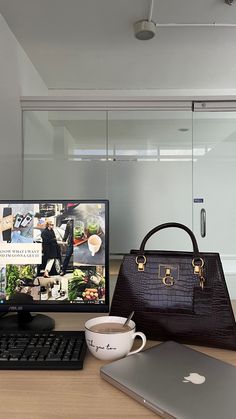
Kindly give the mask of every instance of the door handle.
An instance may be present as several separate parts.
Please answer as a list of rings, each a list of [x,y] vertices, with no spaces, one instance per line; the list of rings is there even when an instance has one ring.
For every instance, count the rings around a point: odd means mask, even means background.
[[[206,235],[206,210],[203,208],[202,208],[200,213],[200,217],[201,233],[201,237],[203,237],[203,239]]]

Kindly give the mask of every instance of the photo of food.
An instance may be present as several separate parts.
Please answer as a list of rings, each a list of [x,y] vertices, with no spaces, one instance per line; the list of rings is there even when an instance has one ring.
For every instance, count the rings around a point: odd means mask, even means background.
[[[80,269],[75,269],[73,273],[73,277],[69,280],[68,289],[68,296],[70,301],[78,300],[88,302],[94,302],[103,301],[105,298],[105,271],[98,267],[84,267]]]

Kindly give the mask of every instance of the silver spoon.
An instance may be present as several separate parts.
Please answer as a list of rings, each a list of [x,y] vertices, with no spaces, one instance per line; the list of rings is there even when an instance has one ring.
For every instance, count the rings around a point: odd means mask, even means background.
[[[128,317],[123,325],[124,328],[129,322],[133,316],[134,315],[134,311],[132,311]]]

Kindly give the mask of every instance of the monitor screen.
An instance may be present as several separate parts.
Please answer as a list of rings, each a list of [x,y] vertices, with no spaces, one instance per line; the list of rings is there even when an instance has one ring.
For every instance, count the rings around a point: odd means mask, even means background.
[[[109,261],[108,238],[108,200],[43,200],[41,201],[0,201],[0,312],[14,311],[19,312],[29,312],[33,311],[42,312],[58,311],[79,312],[108,312],[109,308]]]

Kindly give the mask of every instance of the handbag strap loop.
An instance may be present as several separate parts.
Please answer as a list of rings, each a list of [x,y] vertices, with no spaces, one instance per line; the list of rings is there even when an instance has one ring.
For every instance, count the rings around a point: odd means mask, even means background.
[[[191,239],[193,247],[193,256],[195,260],[200,259],[199,251],[198,249],[198,245],[195,236],[191,230],[186,226],[182,224],[173,222],[169,222],[171,223],[165,223],[158,226],[149,231],[144,238],[141,243],[140,248],[140,254],[144,254],[144,250],[147,240],[154,234],[163,229],[172,227],[176,228],[180,228],[188,233]]]

